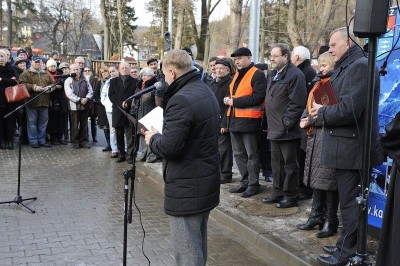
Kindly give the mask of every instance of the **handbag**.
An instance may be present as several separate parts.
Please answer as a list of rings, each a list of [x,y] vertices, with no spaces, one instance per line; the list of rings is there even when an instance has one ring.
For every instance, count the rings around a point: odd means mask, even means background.
[[[22,101],[28,98],[30,98],[30,95],[25,85],[23,84],[16,84],[18,85],[11,86],[6,88],[5,91],[6,101],[9,103],[13,103]]]

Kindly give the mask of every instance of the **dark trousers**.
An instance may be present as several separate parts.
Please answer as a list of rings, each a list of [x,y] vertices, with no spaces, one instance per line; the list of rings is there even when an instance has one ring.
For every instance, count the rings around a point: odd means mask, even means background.
[[[259,144],[259,132],[231,132],[230,134],[232,143],[232,147],[235,160],[242,178],[240,182],[241,182],[243,186],[259,186],[259,177],[260,167],[259,150],[258,152]]]
[[[270,142],[267,138],[267,133],[262,131],[260,139],[260,161],[261,165],[262,173],[264,177],[272,176],[271,159]]]
[[[0,142],[5,144],[9,142],[13,142],[15,130],[16,117],[15,113],[7,118],[4,118],[5,114],[6,115],[13,110],[11,110],[7,108],[4,108],[0,107]]]
[[[286,199],[291,200],[295,200],[297,197],[297,192],[299,184],[299,166],[298,159],[299,161],[300,139],[295,139],[293,140],[283,140],[281,141],[271,140],[271,161],[273,181],[273,187],[275,195],[281,195],[283,194]]]
[[[222,177],[230,177],[232,176],[233,156],[231,140],[230,135],[228,132],[227,134],[219,135],[218,140],[218,146],[220,161],[220,172]]]
[[[88,121],[88,110],[75,110],[71,111],[71,125],[72,139],[72,143],[81,145],[86,144],[87,129]]]
[[[358,213],[358,208],[356,202],[356,198],[359,194],[360,190],[358,186],[361,179],[359,170],[342,170],[336,169],[336,177],[338,186],[339,198],[340,207],[343,221],[343,228],[340,236],[336,244],[336,246],[342,251],[335,252],[334,256],[338,258],[340,257],[345,258],[349,257],[354,254],[356,250],[357,240],[357,231],[358,223],[357,219]]]
[[[128,159],[132,158],[133,154],[133,130],[131,125],[128,124],[123,127],[116,127],[115,130],[116,130],[117,146],[119,153],[118,152],[119,157],[125,157]],[[125,140],[124,136],[126,135],[127,146],[127,150],[125,153]]]

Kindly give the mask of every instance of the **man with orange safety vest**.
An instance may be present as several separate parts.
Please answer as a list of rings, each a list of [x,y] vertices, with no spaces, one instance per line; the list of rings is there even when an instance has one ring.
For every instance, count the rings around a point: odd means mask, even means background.
[[[271,146],[271,161],[273,181],[273,191],[271,195],[263,199],[263,203],[277,203],[276,208],[288,208],[297,206],[297,192],[299,184],[299,161],[301,132],[299,124],[301,116],[306,104],[307,94],[305,78],[304,74],[290,61],[291,55],[290,50],[287,44],[278,43],[274,45],[271,51],[271,65],[274,70],[269,74],[265,101],[268,130],[268,136]]]
[[[231,135],[232,147],[235,160],[242,178],[238,186],[230,190],[231,193],[242,193],[241,197],[248,198],[258,193],[259,185],[260,160],[258,151],[259,147],[259,141],[264,108],[264,101],[266,90],[266,81],[265,74],[256,68],[252,62],[252,56],[251,51],[247,48],[243,47],[238,49],[230,56],[234,58],[235,64],[238,70],[234,76],[229,87],[229,97],[224,97],[224,103],[229,106],[227,113],[228,119],[228,129]]]

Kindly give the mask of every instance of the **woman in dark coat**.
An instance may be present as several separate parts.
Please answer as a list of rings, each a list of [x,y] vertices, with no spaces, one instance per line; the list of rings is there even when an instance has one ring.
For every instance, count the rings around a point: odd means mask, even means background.
[[[107,117],[105,108],[101,103],[101,97],[102,89],[107,81],[110,77],[109,70],[108,72],[108,67],[104,66],[99,69],[102,78],[97,84],[95,88],[93,88],[94,90],[93,102],[97,105],[97,113],[98,117],[97,124],[99,125],[100,129],[103,129],[107,145],[102,151],[106,152],[107,151],[111,151],[110,140],[110,129]]]
[[[388,124],[386,128],[386,134],[381,138],[381,142],[383,149],[387,155],[393,159],[393,163],[389,187],[381,230],[376,262],[376,266],[395,266],[400,265],[400,255],[399,251],[400,243],[400,229],[399,225],[400,217],[400,180],[399,182],[400,174],[400,111],[391,123]]]
[[[11,64],[7,62],[8,56],[4,50],[0,50],[0,149],[14,149],[14,141],[13,139],[15,131],[15,115],[5,118],[3,117],[15,109],[15,105],[7,103],[5,95],[5,89],[10,86],[13,86],[17,84],[16,76]]]
[[[144,161],[149,162],[147,163],[152,163],[156,162],[156,156],[149,150],[147,145],[145,144],[144,137],[142,133],[147,130],[149,130],[139,126],[137,133],[139,134],[139,146],[137,154],[137,160]],[[145,67],[140,72],[141,79],[138,83],[135,93],[140,92],[140,91],[153,85],[157,82],[157,78],[151,68]],[[141,99],[141,105],[137,117],[139,120],[143,117],[156,107],[155,92],[151,92],[143,95]],[[132,105],[131,111],[135,110],[134,109],[134,105],[135,101],[132,101],[133,107]]]
[[[321,231],[315,235],[319,238],[324,238],[332,236],[337,232],[338,224],[337,212],[338,208],[338,198],[337,185],[335,177],[335,170],[324,166],[320,164],[321,149],[323,128],[314,126],[311,118],[309,115],[309,111],[312,107],[314,100],[314,92],[320,88],[324,84],[330,84],[330,71],[333,70],[334,64],[330,53],[324,53],[318,59],[320,66],[320,73],[317,77],[319,80],[312,89],[309,95],[306,108],[300,123],[300,128],[307,128],[307,136],[306,159],[304,173],[304,184],[309,187],[313,188],[313,198],[311,212],[307,221],[305,224],[298,224],[297,228],[303,230],[311,230],[318,224]]]
[[[65,98],[64,94],[63,85],[59,84],[55,86],[55,90],[51,92],[50,96],[49,111],[49,121],[47,127],[47,132],[50,136],[50,140],[52,145],[68,144],[63,139],[63,128],[64,128],[62,116],[62,98]],[[50,59],[46,62],[47,72],[53,79],[57,83],[59,79],[54,76],[58,75],[57,68],[57,63],[54,59]]]

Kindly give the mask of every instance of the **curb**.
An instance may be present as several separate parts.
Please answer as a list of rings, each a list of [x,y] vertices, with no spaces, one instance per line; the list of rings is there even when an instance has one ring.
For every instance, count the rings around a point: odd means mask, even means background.
[[[263,260],[270,265],[271,259],[278,262],[282,265],[292,266],[305,265],[319,265],[317,261],[306,255],[299,252],[292,247],[287,245],[274,236],[267,232],[258,232],[249,226],[247,222],[241,217],[232,214],[218,207],[210,212],[210,217],[228,229],[241,238],[242,238],[254,245],[260,250],[254,253]],[[159,172],[150,167],[147,164],[140,163],[136,164],[138,173],[148,177],[158,185],[159,185],[161,190],[164,185],[163,180]]]

